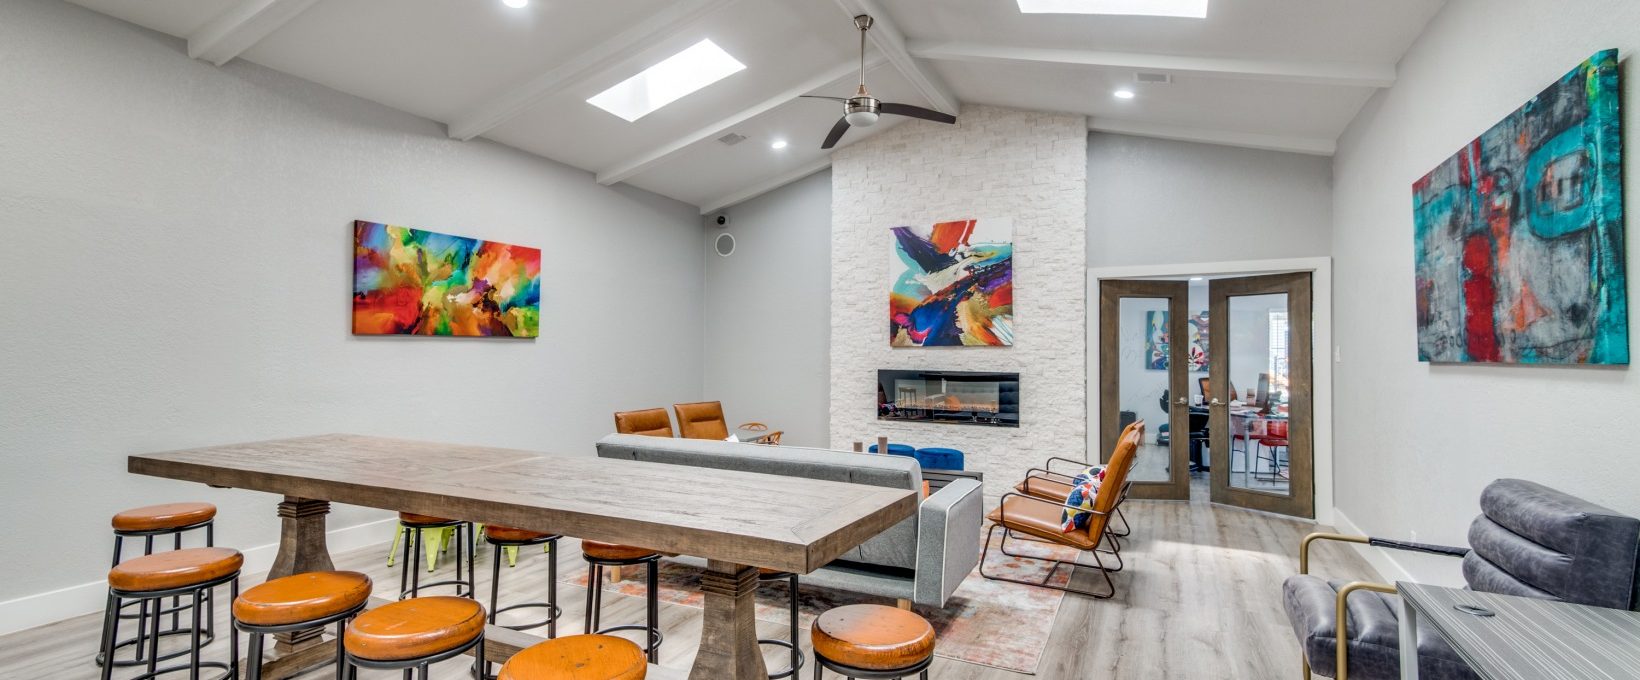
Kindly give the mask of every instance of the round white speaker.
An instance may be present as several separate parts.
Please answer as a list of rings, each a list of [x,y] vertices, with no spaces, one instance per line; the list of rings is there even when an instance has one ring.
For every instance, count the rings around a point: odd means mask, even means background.
[[[717,236],[714,246],[717,254],[724,257],[728,257],[735,251],[736,245],[736,241],[732,234],[726,233],[722,233]]]

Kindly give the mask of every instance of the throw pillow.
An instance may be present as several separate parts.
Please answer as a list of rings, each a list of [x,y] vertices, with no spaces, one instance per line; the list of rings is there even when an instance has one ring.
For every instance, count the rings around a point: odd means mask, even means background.
[[[1068,533],[1075,531],[1086,531],[1092,516],[1091,512],[1099,487],[1105,476],[1105,466],[1092,466],[1073,478],[1071,491],[1067,497],[1061,519],[1062,531]]]

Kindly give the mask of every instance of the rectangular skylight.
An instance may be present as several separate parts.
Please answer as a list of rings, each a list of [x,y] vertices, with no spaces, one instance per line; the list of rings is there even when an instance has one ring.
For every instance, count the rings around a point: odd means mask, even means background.
[[[1021,13],[1094,14],[1127,15],[1198,18],[1206,18],[1209,0],[1017,0]]]
[[[630,122],[635,121],[664,106],[746,68],[744,64],[739,62],[709,39],[706,39],[656,64],[587,100],[591,104]]]

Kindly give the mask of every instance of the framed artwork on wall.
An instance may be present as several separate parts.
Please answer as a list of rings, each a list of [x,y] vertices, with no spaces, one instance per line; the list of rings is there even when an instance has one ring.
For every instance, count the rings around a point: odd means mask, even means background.
[[[1166,371],[1169,367],[1169,348],[1170,340],[1168,333],[1169,311],[1147,311],[1146,316],[1146,369]],[[1191,314],[1187,323],[1190,333],[1188,350],[1189,360],[1188,372],[1206,372],[1208,368],[1208,312],[1204,310],[1198,314]]]
[[[1618,51],[1608,50],[1594,55],[1413,184],[1418,354],[1420,361],[1549,364],[1629,364]]]
[[[533,338],[539,335],[541,253],[538,249],[373,222],[354,222],[354,279],[352,332],[357,335],[491,336]]]
[[[892,347],[973,346],[1012,346],[1014,337],[1012,306],[1013,298],[1012,220],[1005,218],[946,221],[926,227],[903,226],[891,228],[889,330]]]

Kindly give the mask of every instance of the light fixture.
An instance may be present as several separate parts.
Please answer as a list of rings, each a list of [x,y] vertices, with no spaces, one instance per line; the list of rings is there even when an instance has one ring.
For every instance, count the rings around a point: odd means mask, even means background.
[[[777,140],[771,143],[771,148],[777,150],[783,149],[788,146],[788,142],[785,140]]]
[[[1194,277],[1190,277],[1190,279],[1189,280],[1193,282],[1202,281],[1206,278],[1201,276],[1196,276]]]
[[[520,9],[527,7],[529,0],[502,0],[503,4],[511,8]]]
[[[1196,18],[1206,18],[1209,0],[1017,0],[1021,13],[1127,15]]]
[[[1129,89],[1120,89],[1113,92],[1113,96],[1119,99],[1128,100],[1134,99],[1136,95],[1135,92]]]
[[[856,106],[851,102],[848,107],[848,111],[844,117],[851,127],[868,127],[874,125],[880,118],[878,111],[866,106]]]
[[[589,103],[630,122],[638,119],[668,104],[746,68],[744,64],[735,59],[709,39],[705,39],[588,99]]]

